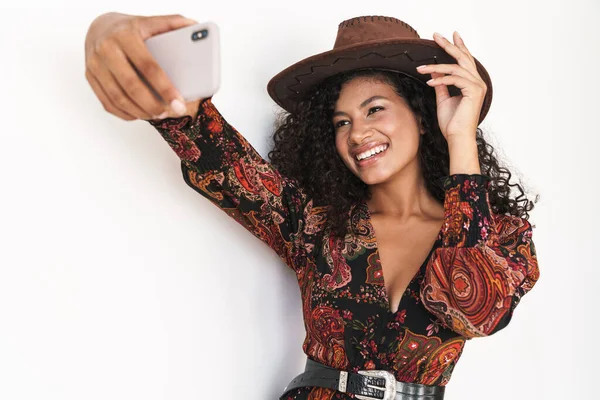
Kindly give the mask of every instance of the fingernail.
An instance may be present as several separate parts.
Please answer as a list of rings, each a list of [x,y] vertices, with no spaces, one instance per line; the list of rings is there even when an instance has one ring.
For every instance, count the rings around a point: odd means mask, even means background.
[[[443,37],[440,33],[434,32],[434,36],[437,36],[439,38],[443,38]]]
[[[427,65],[420,65],[422,66],[418,66],[417,69],[422,69],[427,67]]]
[[[164,112],[163,113],[156,117],[154,118],[159,119],[163,119],[167,117],[168,116],[168,112],[166,111]]]
[[[170,104],[171,108],[179,115],[184,115],[187,111],[187,109],[185,105],[182,101],[178,99],[174,99]]]

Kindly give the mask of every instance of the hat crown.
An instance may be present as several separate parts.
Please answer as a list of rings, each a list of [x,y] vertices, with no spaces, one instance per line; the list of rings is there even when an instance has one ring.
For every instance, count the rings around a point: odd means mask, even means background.
[[[403,21],[392,17],[378,16],[362,16],[349,19],[344,21],[339,24],[336,40],[334,45],[334,49],[350,45],[354,45],[373,40],[400,38],[412,38],[419,39],[420,37],[416,30]]]

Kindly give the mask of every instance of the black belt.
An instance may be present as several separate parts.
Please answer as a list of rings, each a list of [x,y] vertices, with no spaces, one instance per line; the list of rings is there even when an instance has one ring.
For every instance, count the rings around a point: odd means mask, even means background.
[[[437,386],[403,382],[397,381],[391,372],[380,370],[362,370],[357,373],[337,370],[307,358],[305,371],[292,380],[285,389],[281,399],[291,390],[302,387],[321,387],[333,389],[340,392],[353,393],[357,399],[366,400],[443,400],[445,386]]]

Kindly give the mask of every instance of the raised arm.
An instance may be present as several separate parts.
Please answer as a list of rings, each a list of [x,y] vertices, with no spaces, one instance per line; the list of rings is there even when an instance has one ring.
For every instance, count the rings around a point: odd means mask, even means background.
[[[256,151],[244,137],[223,118],[210,99],[205,99],[200,105],[195,119],[191,116],[150,121],[181,160],[182,176],[188,185],[234,219],[255,236],[272,248],[287,265],[298,271],[306,264],[306,254],[312,250],[315,237],[322,229],[325,218],[325,209],[315,207],[297,182],[282,175]]]
[[[312,250],[314,237],[320,233],[324,221],[325,209],[314,207],[301,188],[293,181],[283,176],[257,153],[253,147],[231,126],[225,121],[209,99],[186,103],[146,48],[144,40],[154,35],[187,26],[196,22],[179,15],[171,15],[147,17],[115,13],[107,13],[96,18],[90,26],[85,41],[86,63],[86,79],[107,112],[127,121],[138,119],[149,120],[180,158],[183,175],[186,183],[229,215],[269,246],[291,267],[297,271],[305,264],[307,252]],[[158,100],[150,90],[149,84],[159,96]],[[141,74],[148,85],[144,83],[137,72]]]
[[[534,243],[532,239],[532,227],[528,221],[520,217],[492,214],[488,191],[489,177],[477,174],[453,174],[444,179],[445,199],[445,219],[442,231],[442,246],[435,251],[428,263],[420,297],[425,307],[451,329],[468,338],[491,335],[507,326],[522,296],[532,289],[539,277],[539,272]]]

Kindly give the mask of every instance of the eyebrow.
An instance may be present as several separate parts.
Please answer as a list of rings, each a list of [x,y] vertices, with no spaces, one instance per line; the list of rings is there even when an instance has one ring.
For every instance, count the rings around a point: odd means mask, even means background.
[[[359,108],[363,108],[367,105],[373,101],[380,99],[389,100],[389,99],[383,96],[377,95],[376,95],[367,99],[360,104]],[[341,115],[345,115],[347,114],[341,111],[337,111],[333,113],[332,117],[335,117]]]

